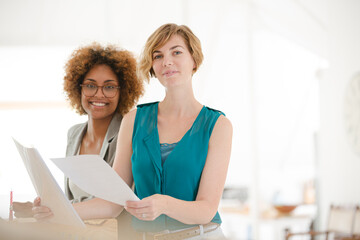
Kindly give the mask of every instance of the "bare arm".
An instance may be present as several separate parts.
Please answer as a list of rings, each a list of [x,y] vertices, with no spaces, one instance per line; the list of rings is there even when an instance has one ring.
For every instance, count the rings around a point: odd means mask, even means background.
[[[119,132],[116,151],[114,163],[113,168],[126,183],[131,187],[133,181],[131,167],[132,143],[132,138],[133,126],[136,113],[136,109],[124,116]],[[83,220],[90,219],[108,218],[112,218],[116,217],[120,214],[123,209],[123,206],[98,198],[95,198],[90,200],[83,202],[73,204],[76,211]],[[34,201],[34,206],[33,210],[34,216],[37,220],[46,219],[52,216],[50,209],[44,206],[41,206],[40,201]]]
[[[146,198],[138,202],[127,202],[126,209],[133,215],[143,220],[152,220],[162,214],[166,214],[168,216],[186,224],[204,224],[210,222],[215,215],[220,201],[226,178],[228,166],[230,158],[232,137],[232,126],[230,121],[225,117],[221,116],[216,123],[209,141],[209,148],[207,158],[201,178],[198,193],[195,201],[183,201],[169,196],[157,194]]]
[[[134,122],[136,114],[136,110],[133,110],[124,116],[119,132],[114,163],[113,168],[124,181],[131,187],[133,182],[132,172],[131,167],[132,143],[132,135]],[[113,218],[118,216],[121,212],[123,210],[123,206],[102,199],[96,198],[88,201],[77,203],[73,205],[78,213],[82,219],[109,218]]]

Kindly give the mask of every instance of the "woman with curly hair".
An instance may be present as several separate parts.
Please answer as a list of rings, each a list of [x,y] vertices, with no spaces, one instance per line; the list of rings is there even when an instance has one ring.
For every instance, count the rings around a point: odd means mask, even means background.
[[[111,167],[114,160],[118,133],[121,121],[123,115],[127,113],[134,105],[143,92],[143,85],[136,75],[136,61],[130,52],[123,50],[119,50],[112,46],[103,47],[95,43],[92,45],[80,48],[75,51],[65,66],[64,89],[67,95],[71,105],[81,116],[85,114],[89,117],[86,123],[75,125],[68,132],[68,140],[66,156],[70,156],[80,154],[99,154]],[[80,202],[94,197],[81,190],[67,178],[65,180],[65,191],[68,198],[74,202]]]
[[[70,128],[68,132],[66,156],[71,156],[81,154],[98,154],[111,166],[113,165],[118,133],[123,115],[127,113],[135,104],[143,92],[143,83],[137,78],[136,71],[136,60],[129,51],[117,49],[116,47],[111,45],[104,47],[97,43],[94,43],[90,45],[82,47],[74,51],[65,66],[64,89],[71,106],[81,115],[87,115],[88,119],[86,123],[78,124]],[[68,198],[74,203],[89,200],[93,197],[78,187],[67,178],[65,178],[65,192]],[[20,217],[32,217],[32,203],[16,203],[14,205],[15,216]]]

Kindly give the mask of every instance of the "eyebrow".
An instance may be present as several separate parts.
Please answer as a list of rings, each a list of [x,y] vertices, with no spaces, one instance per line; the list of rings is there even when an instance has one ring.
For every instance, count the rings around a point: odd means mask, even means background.
[[[172,50],[178,47],[185,49],[184,48],[184,47],[180,45],[176,45],[170,48],[170,50]],[[162,51],[156,50],[152,53],[154,54],[155,53],[159,53]]]
[[[96,82],[96,80],[88,78],[89,79],[84,79],[84,81],[87,81]],[[105,80],[104,83],[112,82],[115,81],[116,83],[116,80]]]

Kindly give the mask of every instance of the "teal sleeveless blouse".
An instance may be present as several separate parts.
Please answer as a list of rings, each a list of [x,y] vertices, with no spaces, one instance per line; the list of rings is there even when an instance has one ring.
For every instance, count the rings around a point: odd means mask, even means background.
[[[135,187],[135,194],[141,199],[156,194],[162,194],[171,196],[175,198],[187,201],[195,201],[197,194],[201,176],[207,158],[209,140],[215,124],[220,115],[224,115],[223,113],[204,106],[201,110],[190,129],[188,130],[169,155],[162,166],[161,155],[159,138],[157,126],[158,102],[152,103],[138,105],[134,125],[132,140],[132,145],[133,153],[131,158],[132,164],[132,170]],[[153,221],[143,221],[133,217],[133,227],[138,231],[153,232],[162,231],[166,229],[171,230],[180,229],[195,226],[184,224],[165,215],[162,215]],[[221,219],[218,211],[212,220],[212,222],[221,224]]]

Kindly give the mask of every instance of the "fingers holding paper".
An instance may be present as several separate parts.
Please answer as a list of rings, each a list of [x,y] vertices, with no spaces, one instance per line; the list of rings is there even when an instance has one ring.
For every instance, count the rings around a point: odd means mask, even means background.
[[[53,216],[53,213],[50,208],[41,205],[41,201],[40,197],[38,197],[34,199],[32,211],[33,215],[33,217],[38,221],[45,221],[49,219]]]
[[[150,196],[139,201],[127,201],[126,204],[125,209],[132,215],[141,220],[150,221],[152,221],[156,219],[160,215],[165,213],[166,203],[166,195],[156,194],[151,196]]]

